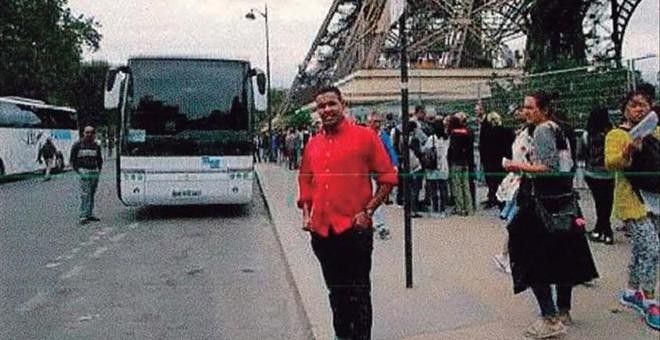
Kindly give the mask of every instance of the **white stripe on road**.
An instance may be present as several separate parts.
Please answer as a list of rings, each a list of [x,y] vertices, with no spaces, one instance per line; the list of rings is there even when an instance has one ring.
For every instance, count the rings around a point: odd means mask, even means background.
[[[72,269],[60,276],[60,279],[68,279],[80,273],[84,267],[84,266],[79,265],[75,265]]]
[[[105,252],[110,248],[107,247],[99,247],[92,255],[93,258],[98,258]]]
[[[46,268],[51,269],[51,268],[55,268],[61,265],[61,262],[53,262],[46,264]]]
[[[47,296],[49,295],[45,292],[39,292],[23,304],[17,308],[17,311],[22,312],[28,312],[33,310],[45,304],[48,300]]]
[[[120,233],[122,234],[118,234],[110,238],[111,243],[112,242],[116,242],[119,241],[128,235],[125,233]]]

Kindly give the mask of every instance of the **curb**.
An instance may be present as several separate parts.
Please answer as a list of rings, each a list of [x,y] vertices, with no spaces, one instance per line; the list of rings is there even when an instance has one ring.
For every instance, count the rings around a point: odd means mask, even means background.
[[[296,261],[294,252],[301,249],[296,249],[297,244],[284,242],[287,238],[282,228],[287,227],[280,222],[274,211],[275,207],[269,201],[267,191],[264,187],[264,175],[261,173],[268,170],[257,170],[255,167],[255,172],[259,188],[263,196],[269,217],[274,227],[276,237],[283,255],[285,263],[287,267],[287,277],[295,289],[295,295],[305,319],[309,332],[310,339],[325,339],[334,333],[328,334],[327,323],[319,314],[319,310],[312,307],[316,305],[312,299],[315,297],[320,297],[327,300],[327,293],[324,286],[312,285],[304,286],[303,282],[313,281],[314,275],[310,274],[307,269],[300,261]]]

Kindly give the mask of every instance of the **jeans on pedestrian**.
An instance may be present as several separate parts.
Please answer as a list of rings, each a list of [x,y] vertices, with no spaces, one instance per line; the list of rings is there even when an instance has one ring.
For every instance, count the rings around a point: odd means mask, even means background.
[[[88,218],[93,216],[94,202],[94,197],[98,186],[99,176],[100,173],[97,171],[91,171],[83,169],[80,169],[79,173],[81,193],[80,218]]]
[[[642,289],[648,292],[654,292],[657,282],[657,276],[660,253],[660,243],[655,225],[650,218],[646,217],[638,220],[630,220],[625,222],[631,234],[631,257],[629,265],[629,275],[628,282],[629,288],[638,289]]]
[[[612,237],[613,233],[611,226],[610,217],[612,212],[614,189],[614,179],[599,179],[586,176],[585,179],[594,199],[597,217],[595,226],[593,230],[595,232],[604,234],[605,236]]]
[[[519,207],[517,203],[517,199],[515,196],[512,200],[506,201],[504,206],[502,210],[499,215],[501,219],[505,220],[508,225],[511,222],[518,212],[519,211]]]
[[[419,170],[411,173],[410,188],[410,194],[412,198],[412,212],[422,212],[422,205],[419,198],[422,187],[423,189],[424,178],[424,174],[425,174],[423,170]]]
[[[427,194],[430,198],[433,212],[444,212],[446,208],[448,200],[447,180],[443,179],[426,179],[426,190]]]
[[[542,316],[545,317],[555,316],[560,312],[566,312],[570,311],[571,307],[572,292],[573,286],[561,285],[555,285],[556,293],[556,301],[553,299],[552,288],[549,284],[532,285],[532,290],[536,298],[540,308]]]
[[[373,230],[352,228],[339,235],[331,234],[327,237],[321,237],[315,234],[311,235],[311,244],[314,252],[320,263],[325,282],[329,292],[329,298],[333,316],[333,325],[336,337],[358,340],[371,339],[372,314],[370,273],[372,264],[373,238]]]
[[[455,201],[455,210],[458,215],[470,215],[474,212],[472,195],[470,189],[470,185],[469,170],[467,166],[463,166],[451,165],[450,172],[452,187],[452,191]]]
[[[46,166],[45,173],[45,178],[48,179],[50,178],[52,169],[53,169],[55,161],[55,158],[53,157],[51,158],[44,158],[45,166]]]

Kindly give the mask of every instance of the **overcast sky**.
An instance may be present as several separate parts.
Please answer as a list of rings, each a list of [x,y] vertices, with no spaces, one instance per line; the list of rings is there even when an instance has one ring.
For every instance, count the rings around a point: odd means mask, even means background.
[[[83,13],[87,16],[94,16],[102,25],[100,31],[103,36],[100,50],[93,54],[87,53],[85,59],[107,60],[113,63],[125,63],[128,57],[137,54],[152,54],[197,55],[231,57],[246,59],[265,70],[265,41],[264,22],[259,15],[257,20],[248,20],[243,17],[253,6],[263,11],[264,0],[69,0],[69,5],[75,13]],[[333,0],[269,0],[269,19],[271,50],[271,69],[274,87],[289,87],[296,72],[297,66],[304,59]],[[626,33],[623,53],[625,58],[654,54],[659,54],[660,34],[659,19],[660,13],[658,0],[643,0],[636,11]],[[642,67],[657,72],[659,63],[656,59],[637,62]]]

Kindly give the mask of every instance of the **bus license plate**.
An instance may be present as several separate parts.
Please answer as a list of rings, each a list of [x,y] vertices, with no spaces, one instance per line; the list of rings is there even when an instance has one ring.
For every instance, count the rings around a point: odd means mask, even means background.
[[[180,190],[174,189],[172,192],[172,197],[177,198],[181,198],[198,197],[202,194],[201,190],[194,190],[190,189]]]

